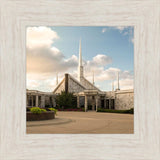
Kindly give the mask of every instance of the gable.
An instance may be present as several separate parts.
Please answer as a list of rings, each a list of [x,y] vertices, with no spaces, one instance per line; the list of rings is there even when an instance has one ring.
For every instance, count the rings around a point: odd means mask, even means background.
[[[86,89],[91,90],[96,90],[101,91],[99,89],[86,79],[84,77],[82,78],[81,79],[81,83]]]
[[[59,85],[54,89],[53,93],[58,94],[62,92],[60,91],[65,91],[65,78],[63,78],[63,80],[59,83],[61,84],[57,84]]]
[[[68,75],[68,92],[76,93],[81,92],[85,90],[85,87],[81,84],[79,83],[81,82],[79,82],[74,78],[70,75]]]

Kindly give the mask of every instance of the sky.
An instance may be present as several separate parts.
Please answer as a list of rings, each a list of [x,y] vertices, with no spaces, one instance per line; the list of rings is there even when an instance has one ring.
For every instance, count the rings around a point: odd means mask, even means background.
[[[114,82],[114,88],[117,89],[117,74],[119,71],[120,87],[121,90],[129,89],[133,89],[134,69],[134,28],[131,26],[126,27],[122,26],[110,27],[105,26],[87,27],[53,27],[40,26],[36,27],[28,27],[26,31],[26,44],[27,66],[27,89],[32,89],[42,91],[49,92],[53,91],[56,86],[56,75],[58,74],[59,83],[64,78],[64,74],[68,73],[77,78],[78,66],[79,46],[79,42],[81,38],[82,54],[83,63],[84,69],[84,74],[85,78],[92,82],[93,78],[93,71],[94,73],[94,78],[96,86],[103,91],[112,91],[112,82]]]

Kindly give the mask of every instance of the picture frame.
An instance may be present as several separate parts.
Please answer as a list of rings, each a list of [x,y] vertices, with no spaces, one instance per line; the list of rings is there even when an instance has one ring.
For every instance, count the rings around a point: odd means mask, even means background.
[[[160,17],[159,0],[150,1],[146,0],[128,1],[124,0],[116,1],[112,0],[106,1],[84,0],[78,1],[72,0],[60,1],[56,0],[52,1],[48,0],[31,1],[19,0],[13,1],[8,0],[1,1],[0,12],[0,106],[0,159],[5,160],[39,160],[43,159],[50,160],[57,159],[70,160],[74,159],[93,160],[145,160],[160,160],[160,145],[159,140],[160,136],[160,108],[160,89],[159,85],[160,77],[159,71],[160,61]],[[27,135],[26,132],[26,54],[26,26],[48,26],[134,26],[134,116],[134,134],[31,134]]]

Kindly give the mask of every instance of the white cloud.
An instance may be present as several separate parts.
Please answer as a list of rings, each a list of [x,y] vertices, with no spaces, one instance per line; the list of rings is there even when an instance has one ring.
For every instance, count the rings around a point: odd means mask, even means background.
[[[61,80],[65,72],[73,71],[76,67],[77,70],[78,62],[78,58],[74,55],[71,56],[73,57],[66,58],[61,51],[57,48],[53,46],[54,42],[54,40],[59,38],[58,34],[50,28],[48,27],[28,27],[27,30],[27,46],[26,50],[27,56],[27,88],[31,89],[35,89],[38,88],[42,90],[49,90],[49,85],[53,91],[53,86],[55,86],[56,82],[54,79],[56,76],[57,71],[59,74],[59,80]]]
[[[134,37],[133,38],[132,36],[131,41],[134,45]]]
[[[120,33],[122,33],[122,31],[128,27],[125,26],[118,26],[114,27],[114,28],[119,30]]]
[[[107,30],[107,28],[103,28],[102,31],[102,33],[105,33]]]
[[[50,47],[54,40],[54,39],[58,39],[59,38],[56,32],[52,30],[50,29],[52,28],[46,27],[41,26],[39,27],[28,27],[27,30],[27,46],[28,48],[41,47],[43,46]]]
[[[129,37],[129,41],[133,43],[134,43],[134,37],[133,33],[134,35],[133,31],[133,27],[129,27],[131,28],[124,26],[117,26],[119,27],[115,27],[113,28],[120,30],[118,31],[124,35],[124,36],[128,36]]]
[[[127,79],[122,79],[119,81],[120,85],[120,89],[122,90],[129,89],[133,89],[134,84],[134,80],[133,79],[125,78]]]
[[[27,72],[28,74],[33,73],[38,74],[38,73],[42,75],[43,74],[52,74],[56,72],[66,72],[72,68],[77,67],[78,63],[78,60],[76,56],[74,55],[71,57],[67,59],[65,57],[61,51],[57,48],[53,46],[54,40],[59,38],[58,34],[50,28],[48,27],[28,27],[27,30],[27,50],[26,48],[27,54]]]
[[[94,56],[92,60],[88,61],[84,61],[84,66],[86,71],[88,72],[92,72],[94,69],[94,71],[98,71],[98,72],[103,69],[103,67],[107,65],[112,63],[112,60],[109,56],[101,54],[96,55],[95,58]]]
[[[111,63],[112,61],[113,60],[109,57],[105,55],[99,54],[94,57],[93,58],[93,62],[98,65],[104,66]]]
[[[29,27],[27,31],[27,50],[26,48],[27,54],[27,89],[37,89],[44,91],[53,91],[56,85],[56,74],[58,71],[59,79],[59,83],[63,78],[65,73],[69,73],[76,77],[77,77],[78,58],[75,54],[68,58],[66,58],[60,50],[53,45],[55,40],[59,38],[58,34],[50,28],[46,27]],[[118,71],[120,74],[120,82],[123,88],[127,87],[131,87],[133,82],[133,75],[128,71],[121,71],[120,69],[111,67],[107,69],[105,69],[107,65],[111,64],[113,60],[109,56],[102,54],[98,54],[91,60],[87,61],[83,61],[84,65],[84,76],[92,82],[93,74],[93,70],[95,77],[95,82],[103,83],[104,81],[116,79],[117,73]],[[123,28],[118,28],[121,29]]]

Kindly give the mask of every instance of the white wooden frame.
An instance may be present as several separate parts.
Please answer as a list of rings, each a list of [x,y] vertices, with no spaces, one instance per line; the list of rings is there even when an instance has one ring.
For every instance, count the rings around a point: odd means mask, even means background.
[[[3,160],[62,160],[82,159],[86,160],[160,160],[160,89],[159,85],[160,79],[160,17],[159,0],[82,0],[78,1],[74,0],[5,0],[0,2],[0,94],[0,159]],[[30,134],[26,135],[26,120],[25,116],[26,96],[26,66],[25,43],[25,30],[26,26],[36,26],[34,25],[57,26],[134,26],[135,34],[134,49],[134,61],[135,83],[134,82],[135,94],[134,134]]]

